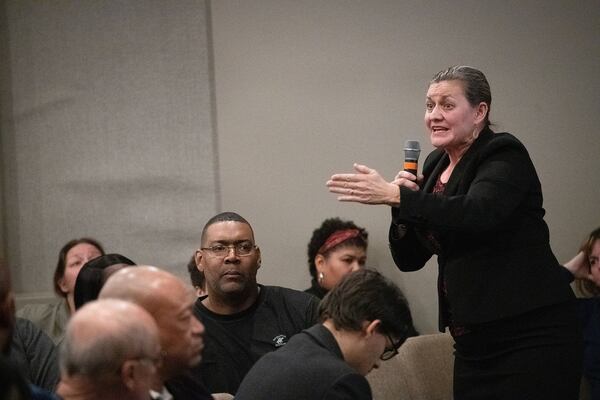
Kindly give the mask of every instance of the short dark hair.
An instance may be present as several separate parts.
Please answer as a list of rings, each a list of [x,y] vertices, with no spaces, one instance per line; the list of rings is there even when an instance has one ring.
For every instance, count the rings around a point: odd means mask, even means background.
[[[373,269],[366,268],[348,274],[324,297],[319,306],[319,313],[322,322],[330,318],[336,328],[353,331],[360,331],[363,322],[368,321],[381,320],[381,327],[382,333],[389,334],[401,343],[409,336],[413,329],[412,319],[407,300],[397,285]]]
[[[334,233],[338,231],[350,229],[356,229],[360,231],[359,235],[343,242],[327,250],[323,255],[323,256],[327,257],[328,254],[337,249],[344,246],[353,246],[365,249],[366,251],[368,244],[368,232],[363,228],[359,227],[352,221],[348,221],[342,220],[337,217],[325,219],[322,223],[321,226],[313,231],[312,236],[308,244],[308,259],[309,271],[312,277],[316,280],[317,274],[315,260],[319,250],[330,236]]]
[[[207,229],[212,225],[216,223],[230,221],[234,222],[238,222],[246,224],[250,227],[253,237],[254,235],[251,225],[245,218],[234,212],[228,211],[227,212],[223,212],[216,215],[209,219],[205,225],[202,231],[201,238],[201,243],[204,243]]]
[[[58,262],[54,272],[53,282],[54,290],[57,295],[61,297],[66,297],[66,294],[62,291],[60,287],[59,282],[64,276],[66,265],[66,256],[69,250],[79,244],[85,243],[91,245],[95,247],[100,251],[101,255],[106,254],[101,244],[97,240],[87,237],[77,239],[73,239],[68,242],[63,246],[59,252]]]
[[[199,288],[204,289],[205,285],[205,277],[202,271],[198,270],[194,254],[189,261],[187,265],[187,269],[189,274],[192,285]]]
[[[437,73],[433,78],[430,83],[437,83],[444,81],[458,80],[463,82],[465,96],[471,106],[475,107],[481,102],[487,103],[488,108],[485,118],[485,126],[490,126],[489,116],[491,109],[491,103],[492,99],[490,86],[485,76],[481,71],[469,66],[460,66],[452,66]]]

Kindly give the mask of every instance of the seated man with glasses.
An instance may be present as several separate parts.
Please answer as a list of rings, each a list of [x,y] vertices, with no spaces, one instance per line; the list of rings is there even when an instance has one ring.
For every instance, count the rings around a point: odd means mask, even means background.
[[[100,400],[108,399],[131,400],[147,400],[152,383],[155,378],[160,355],[159,334],[154,320],[144,309],[132,303],[114,299],[108,299],[89,302],[74,314],[67,326],[65,336],[61,346],[60,357],[61,380],[56,392],[65,400]]]
[[[236,213],[226,212],[215,216],[206,223],[201,236],[201,246],[196,252],[196,265],[205,277],[206,295],[199,297],[194,306],[194,314],[206,325],[205,346],[202,363],[193,369],[192,373],[176,382],[172,382],[173,394],[200,381],[213,393],[223,392],[235,394],[246,373],[260,357],[285,345],[293,335],[317,323],[318,298],[303,292],[275,286],[266,286],[257,284],[256,276],[261,262],[260,248],[256,245],[253,231],[248,221]]]
[[[407,337],[412,326],[412,318],[405,298],[397,286],[374,270],[364,269],[349,274],[323,298],[319,308],[322,323],[314,326],[293,337],[287,345],[280,350],[266,355],[258,361],[245,377],[235,397],[236,400],[261,400],[274,399],[283,400],[306,399],[372,399],[371,389],[365,377],[373,368],[378,368],[380,361],[390,359],[398,353],[398,349]]]

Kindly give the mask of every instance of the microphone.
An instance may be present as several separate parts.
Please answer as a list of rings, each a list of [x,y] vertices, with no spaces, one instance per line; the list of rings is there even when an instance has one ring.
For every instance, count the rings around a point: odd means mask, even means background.
[[[404,171],[409,172],[417,176],[418,159],[420,154],[420,145],[419,141],[408,140],[405,142],[404,151],[405,156],[404,167]]]

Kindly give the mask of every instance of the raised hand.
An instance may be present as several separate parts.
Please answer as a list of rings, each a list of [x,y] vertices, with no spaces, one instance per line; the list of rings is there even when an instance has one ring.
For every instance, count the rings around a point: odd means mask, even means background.
[[[363,165],[354,163],[353,167],[356,173],[334,174],[326,183],[330,192],[338,194],[337,200],[348,202],[356,202],[366,204],[385,204],[393,206],[399,205],[400,201],[400,191],[398,185],[387,181],[375,170]]]

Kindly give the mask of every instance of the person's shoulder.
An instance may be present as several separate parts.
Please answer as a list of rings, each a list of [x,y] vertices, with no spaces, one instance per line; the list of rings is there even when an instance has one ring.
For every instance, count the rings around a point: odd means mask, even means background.
[[[488,151],[492,151],[497,150],[501,148],[512,148],[527,152],[524,145],[517,137],[510,133],[506,132],[494,132],[490,130],[486,130],[482,135],[483,147]]]
[[[276,286],[263,286],[266,296],[273,298],[280,298],[284,300],[288,300],[294,302],[305,303],[307,304],[320,301],[317,297],[307,292],[284,287]]]
[[[17,317],[16,319],[15,328],[14,332],[23,338],[27,338],[28,342],[35,342],[39,344],[44,347],[50,347],[54,348],[54,343],[50,337],[39,327],[31,321],[24,318]]]
[[[41,330],[31,321],[27,319],[19,317],[16,317],[15,321],[15,325],[13,333],[13,337],[18,337],[22,339],[25,338],[29,338],[37,335]]]
[[[42,320],[50,317],[56,312],[56,308],[60,306],[60,300],[55,302],[43,303],[37,303],[27,304],[17,310],[16,316],[22,318],[32,321]]]

